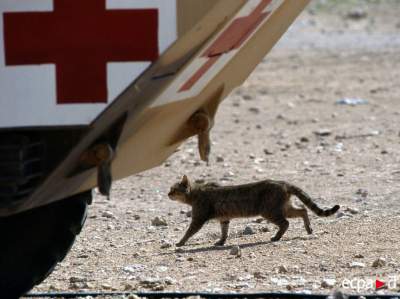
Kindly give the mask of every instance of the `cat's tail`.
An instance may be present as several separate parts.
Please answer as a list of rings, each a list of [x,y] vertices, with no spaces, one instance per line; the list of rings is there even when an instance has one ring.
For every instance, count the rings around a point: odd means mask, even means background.
[[[292,194],[296,196],[312,211],[317,215],[322,217],[326,217],[332,215],[338,211],[340,207],[339,205],[336,205],[330,209],[326,209],[326,210],[322,209],[315,203],[314,202],[308,194],[298,187],[297,187],[293,185],[289,185],[288,187],[288,191]]]

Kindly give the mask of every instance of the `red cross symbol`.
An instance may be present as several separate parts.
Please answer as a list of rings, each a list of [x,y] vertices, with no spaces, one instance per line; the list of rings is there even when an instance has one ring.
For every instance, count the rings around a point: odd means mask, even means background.
[[[114,62],[155,61],[158,57],[158,9],[122,10],[106,10],[106,0],[85,0],[81,1],[59,0],[54,0],[54,12],[12,12],[4,13],[4,26],[5,60],[7,66],[42,64],[55,64],[56,68],[57,103],[61,104],[70,103],[100,103],[107,102],[108,97],[107,82],[107,62]]]
[[[198,81],[219,59],[222,55],[236,49],[240,48],[247,39],[254,31],[257,27],[271,12],[262,12],[273,0],[261,0],[259,4],[248,16],[236,18],[230,25],[218,38],[203,54],[202,57],[209,58],[198,70],[192,77],[183,84],[179,91],[181,92],[190,90]]]

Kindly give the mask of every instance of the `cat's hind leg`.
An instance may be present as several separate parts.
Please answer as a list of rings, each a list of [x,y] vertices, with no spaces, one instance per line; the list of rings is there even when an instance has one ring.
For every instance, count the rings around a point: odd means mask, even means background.
[[[271,239],[272,243],[273,242],[280,240],[281,238],[287,230],[289,226],[289,223],[287,219],[282,215],[275,215],[267,218],[269,221],[273,223],[279,227],[278,231]]]
[[[312,234],[313,231],[312,230],[309,219],[307,210],[303,207],[304,208],[296,208],[292,206],[288,206],[286,210],[286,217],[289,218],[296,218],[298,217],[303,218],[304,224],[304,226],[308,234]]]
[[[229,225],[230,221],[228,220],[226,221],[220,221],[221,231],[221,236],[220,240],[219,240],[214,244],[217,246],[222,246],[224,245],[226,240],[228,236]]]

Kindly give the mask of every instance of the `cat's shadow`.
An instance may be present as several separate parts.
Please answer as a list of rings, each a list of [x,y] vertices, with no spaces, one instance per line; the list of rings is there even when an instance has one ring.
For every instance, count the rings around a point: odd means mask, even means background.
[[[248,243],[238,244],[227,244],[223,246],[218,246],[214,245],[197,248],[190,248],[186,249],[185,247],[180,247],[178,248],[173,252],[164,253],[163,255],[166,255],[180,253],[184,254],[185,253],[198,253],[214,251],[221,251],[225,250],[226,251],[231,250],[233,246],[238,246],[241,248],[240,249],[256,247],[256,246],[267,245],[275,247],[279,245],[279,243],[284,243],[292,241],[300,240],[304,241],[311,240],[310,238],[298,237],[293,237],[293,238],[281,240],[277,242],[273,242],[269,240],[267,241],[261,241]]]

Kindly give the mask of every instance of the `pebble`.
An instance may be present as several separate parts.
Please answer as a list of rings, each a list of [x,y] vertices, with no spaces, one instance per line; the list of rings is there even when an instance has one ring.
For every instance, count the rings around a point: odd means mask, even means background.
[[[161,240],[161,244],[160,248],[163,249],[171,248],[173,246],[172,243],[166,240]]]
[[[253,273],[254,278],[259,279],[264,279],[268,277],[262,273],[263,272],[257,271]]]
[[[288,268],[284,265],[280,265],[278,268],[278,272],[281,273],[287,273],[288,272]]]
[[[71,278],[70,276],[69,282],[72,283],[82,283],[87,281],[88,280],[84,277],[72,276]]]
[[[350,268],[365,268],[366,265],[364,263],[360,262],[351,262],[349,265]]]
[[[114,219],[115,217],[113,213],[109,211],[105,211],[102,213],[102,217],[108,218],[110,219]]]
[[[153,278],[149,277],[150,278],[146,278],[139,280],[139,285],[145,288],[150,289],[154,291],[161,291],[165,289],[165,281],[161,280],[157,278]]]
[[[151,220],[151,224],[154,226],[166,226],[168,225],[165,219],[161,217],[156,216],[156,217]]]
[[[135,286],[132,284],[128,282],[125,282],[124,285],[124,291],[130,291],[135,290]]]
[[[239,246],[236,245],[232,247],[230,251],[230,255],[233,255],[237,257],[241,257],[241,250]]]
[[[217,156],[216,158],[216,162],[220,163],[223,162],[224,162],[224,158],[221,156]]]
[[[164,280],[165,284],[168,285],[172,285],[176,284],[177,281],[174,279],[168,276],[169,277],[165,277]]]
[[[137,274],[139,272],[143,271],[145,269],[145,265],[141,264],[134,264],[126,266],[123,269],[124,272],[126,272],[130,274]]]
[[[346,18],[353,20],[360,20],[366,18],[368,16],[367,12],[363,9],[359,8],[356,8],[351,10],[346,14]]]
[[[316,135],[322,137],[324,137],[332,135],[332,131],[328,129],[320,129],[316,131],[314,131],[315,136]]]
[[[345,216],[346,214],[344,212],[340,211],[339,210],[336,214],[336,218],[341,218]]]
[[[368,195],[368,191],[365,189],[360,189],[362,188],[358,189],[356,193],[357,195],[361,195],[361,197],[366,198]]]
[[[245,94],[241,97],[243,97],[243,99],[248,101],[253,99],[251,95],[247,94]]]
[[[300,140],[300,142],[307,143],[309,142],[309,138],[305,137],[301,137]]]
[[[255,234],[255,233],[252,227],[248,226],[247,225],[243,231],[243,235],[251,235]]]
[[[105,290],[115,290],[117,289],[109,284],[105,283],[103,283],[102,285],[101,283],[101,288]]]
[[[359,210],[355,208],[348,207],[344,210],[347,212],[349,212],[349,213],[354,215],[359,213]]]
[[[321,287],[326,288],[333,288],[336,284],[336,280],[334,279],[328,278],[326,278],[321,281]]]
[[[267,155],[273,155],[273,152],[267,149],[264,149],[264,153]]]
[[[256,107],[252,107],[248,109],[250,110],[249,111],[256,114],[260,113],[260,109]]]
[[[372,263],[372,267],[376,268],[383,267],[386,265],[386,259],[385,259],[381,257],[377,259]]]

